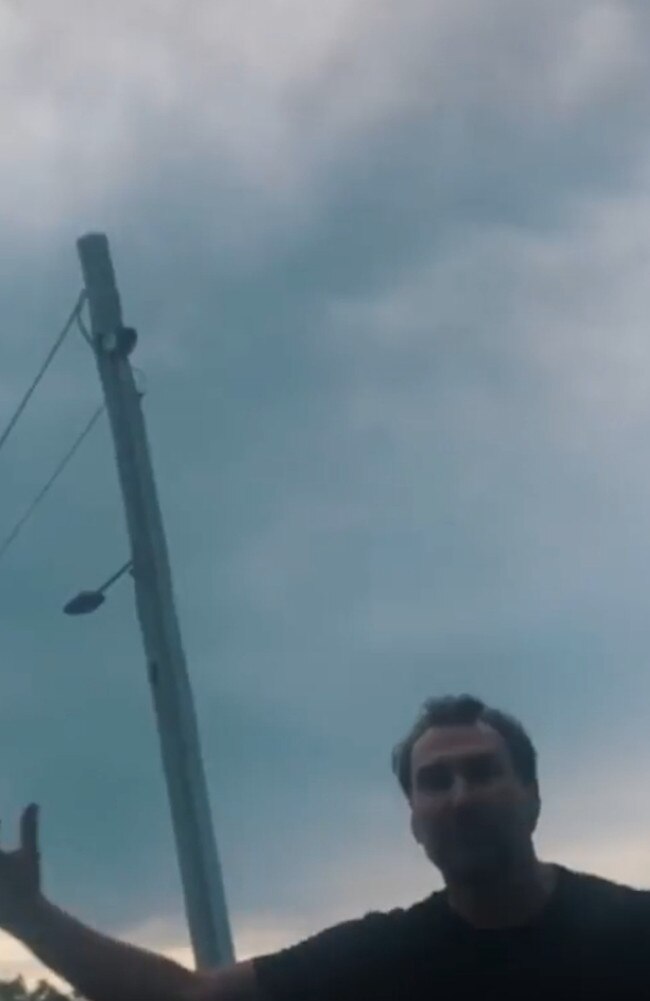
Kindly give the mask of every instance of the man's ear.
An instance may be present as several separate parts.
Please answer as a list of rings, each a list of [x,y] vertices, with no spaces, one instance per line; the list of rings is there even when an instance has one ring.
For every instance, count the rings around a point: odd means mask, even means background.
[[[537,783],[535,782],[531,790],[532,795],[529,804],[529,815],[531,827],[531,831],[535,830],[538,823],[541,810],[541,800]]]
[[[541,798],[538,796],[536,803],[535,815],[534,819],[535,825],[536,828],[539,821],[541,810],[542,803],[541,802]]]
[[[419,829],[417,818],[415,814],[411,811],[410,819],[410,823],[411,831],[415,839],[418,844],[422,844],[422,838]]]

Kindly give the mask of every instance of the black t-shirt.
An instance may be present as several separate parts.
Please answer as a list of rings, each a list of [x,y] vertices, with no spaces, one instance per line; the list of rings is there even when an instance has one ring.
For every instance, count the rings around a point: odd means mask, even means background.
[[[624,997],[615,993],[620,987],[635,991],[636,996],[650,998],[650,890],[639,890],[558,866],[558,881],[552,897],[538,917],[528,925],[502,930],[479,930],[466,923],[448,906],[445,891],[436,892],[407,909],[368,913],[362,918],[339,924],[275,954],[259,957],[253,962],[264,1001],[403,1001],[459,999],[458,991],[464,987],[478,990],[477,999],[518,997],[526,1001],[540,988],[567,987],[567,998]]]

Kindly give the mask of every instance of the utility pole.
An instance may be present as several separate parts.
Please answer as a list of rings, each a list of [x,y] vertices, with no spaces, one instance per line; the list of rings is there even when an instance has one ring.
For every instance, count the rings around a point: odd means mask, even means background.
[[[174,602],[169,560],[139,394],[128,357],[136,342],[135,330],[123,327],[121,305],[106,235],[88,234],[77,241],[78,249],[90,313],[92,341],[113,438],[131,548],[137,610],[148,667],[148,674],[157,722],[190,936],[197,969],[219,966],[233,962],[234,955],[220,865],[213,830],[195,712]]]

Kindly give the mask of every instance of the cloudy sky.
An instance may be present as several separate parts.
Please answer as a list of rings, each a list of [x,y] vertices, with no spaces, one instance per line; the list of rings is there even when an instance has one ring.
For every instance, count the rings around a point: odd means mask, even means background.
[[[429,695],[469,691],[522,717],[539,746],[545,810],[537,843],[544,858],[650,887],[650,653],[650,114],[648,110],[650,10],[641,0],[247,0],[132,0],[0,0],[1,423],[9,419],[82,286],[74,241],[86,231],[103,230],[110,240],[127,321],[141,332],[135,363],[147,388],[146,408],[238,959],[272,950],[337,921],[419,900],[441,883],[408,833],[407,810],[390,769],[390,752]],[[80,588],[97,586],[129,556],[108,428],[101,424],[0,563],[1,746],[0,807],[5,844],[13,844],[22,806],[40,802],[46,891],[58,904],[96,927],[191,962],[155,725],[128,577],[94,616],[76,620],[61,615],[61,605]],[[101,400],[89,348],[71,335],[0,456],[2,533],[10,530]],[[0,941],[0,977],[43,971],[6,935]]]

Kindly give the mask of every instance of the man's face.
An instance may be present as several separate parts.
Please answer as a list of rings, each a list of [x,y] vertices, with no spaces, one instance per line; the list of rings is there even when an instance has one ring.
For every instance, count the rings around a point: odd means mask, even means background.
[[[430,860],[441,870],[446,881],[474,884],[491,881],[507,871],[522,852],[529,849],[539,810],[537,785],[526,786],[515,773],[507,746],[499,734],[486,724],[478,723],[470,725],[432,727],[421,736],[412,749],[411,828]]]

